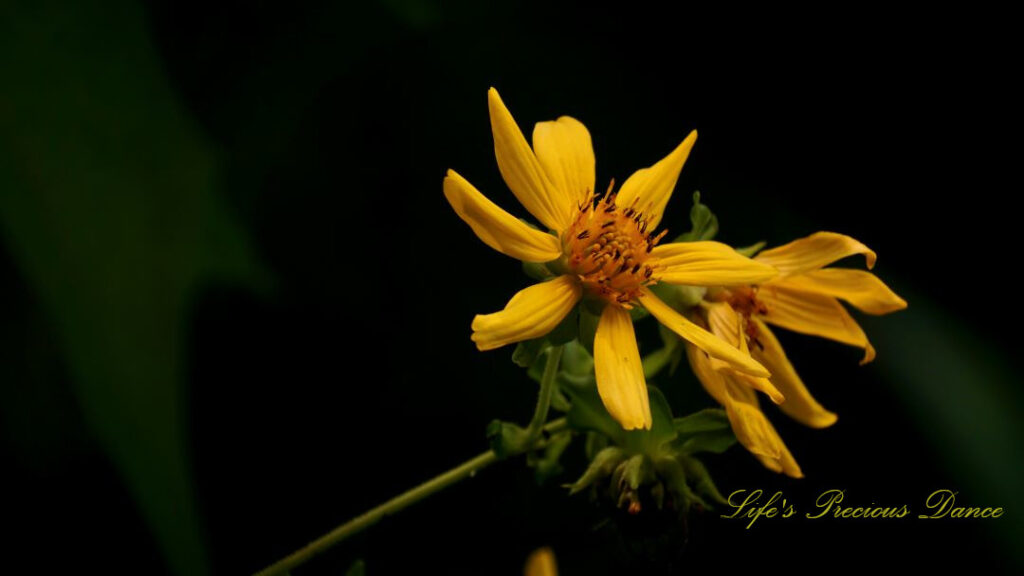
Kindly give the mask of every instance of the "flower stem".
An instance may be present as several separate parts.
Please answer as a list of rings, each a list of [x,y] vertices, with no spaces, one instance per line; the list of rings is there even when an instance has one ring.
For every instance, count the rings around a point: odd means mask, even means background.
[[[552,346],[549,352],[540,384],[540,389],[534,415],[526,430],[526,436],[525,447],[532,447],[539,435],[547,417],[552,397],[556,387],[555,382],[563,349],[563,345]]]
[[[493,450],[489,450],[399,495],[355,518],[341,525],[286,557],[256,573],[256,576],[266,576],[283,575],[308,561],[313,557],[383,519],[437,492],[462,480],[474,476],[477,472],[498,461],[498,457]],[[538,427],[537,436],[541,431],[552,433],[564,430],[567,426],[564,417]],[[547,409],[546,403],[542,411],[546,417]],[[550,400],[550,391],[548,391],[548,403]],[[537,412],[541,411],[540,404]]]

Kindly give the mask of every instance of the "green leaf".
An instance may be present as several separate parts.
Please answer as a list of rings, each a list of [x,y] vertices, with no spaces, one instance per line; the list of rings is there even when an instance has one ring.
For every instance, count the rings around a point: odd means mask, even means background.
[[[561,370],[569,375],[580,377],[590,377],[593,373],[593,359],[590,353],[576,340],[567,343],[564,348],[560,366]]]
[[[693,206],[690,213],[691,225],[691,230],[677,237],[673,242],[685,242],[710,240],[714,238],[718,231],[718,222],[717,218],[706,205],[700,203],[700,192],[694,192],[693,199]]]
[[[615,443],[621,445],[626,433],[618,422],[614,420],[605,408],[592,377],[586,385],[563,385],[562,389],[570,399],[571,405],[566,415],[567,421],[570,427],[576,430],[598,432],[606,436]]]
[[[117,0],[100,5],[67,1],[41,9],[33,3],[7,4],[0,22],[0,67],[5,73],[0,119],[0,222],[4,243],[49,321],[87,425],[125,484],[174,574],[204,575],[209,571],[185,439],[190,421],[182,393],[191,306],[201,287],[217,280],[254,285],[265,282],[246,235],[223,202],[218,187],[222,180],[214,143],[208,141],[174,91],[150,32],[149,16],[141,3]]]
[[[652,428],[648,430],[640,430],[624,431],[625,436],[622,445],[633,453],[645,453],[653,457],[661,454],[664,450],[665,446],[677,438],[673,423],[673,416],[667,401],[659,389],[653,386],[648,386],[649,403],[652,416]]]
[[[683,417],[674,419],[673,424],[678,434],[683,438],[702,433],[719,431],[730,428],[730,424],[724,409],[708,408]]]
[[[690,415],[686,417],[675,419],[673,423],[678,436],[674,444],[679,451],[684,454],[693,454],[703,452],[721,454],[734,444],[736,440],[725,412],[719,409],[706,409]]]
[[[579,308],[579,341],[590,355],[593,355],[593,345],[597,327],[600,319],[600,310],[595,311],[584,302]]]

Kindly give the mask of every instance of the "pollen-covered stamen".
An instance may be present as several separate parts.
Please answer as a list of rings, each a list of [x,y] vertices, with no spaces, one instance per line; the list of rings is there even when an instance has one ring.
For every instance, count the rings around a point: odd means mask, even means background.
[[[598,199],[592,195],[580,206],[577,217],[564,236],[563,242],[569,269],[592,294],[628,309],[638,297],[642,287],[655,282],[656,261],[649,253],[667,231],[655,236],[647,233],[648,221],[636,208],[635,203],[625,208],[616,205],[616,194],[612,192],[614,180],[605,195]]]

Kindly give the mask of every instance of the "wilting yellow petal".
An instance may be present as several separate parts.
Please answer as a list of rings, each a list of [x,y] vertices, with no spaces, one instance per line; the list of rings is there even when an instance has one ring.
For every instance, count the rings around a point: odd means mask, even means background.
[[[563,116],[556,121],[541,122],[536,124],[533,133],[533,145],[534,151],[550,182],[570,198],[574,206],[579,206],[590,198],[595,186],[595,158],[590,135],[585,126],[574,118]]]
[[[864,312],[877,315],[888,313],[906,308],[908,304],[872,273],[860,270],[840,268],[825,268],[818,270],[814,270],[801,274],[780,278],[777,282],[781,285],[801,291],[828,295],[842,299]]]
[[[616,203],[623,208],[633,207],[643,213],[648,222],[649,229],[655,229],[662,218],[664,210],[676,185],[681,170],[697,138],[697,132],[695,129],[666,157],[652,166],[638,170],[623,184],[617,197]]]
[[[532,228],[503,210],[488,199],[460,175],[450,169],[444,180],[444,194],[455,211],[472,229],[483,242],[498,251],[517,259],[530,262],[546,262],[559,258],[562,253],[559,239],[552,235]]]
[[[743,256],[726,244],[711,241],[671,243],[655,246],[651,253],[659,267],[657,274],[659,281],[674,284],[697,286],[726,286],[744,284],[759,284],[777,275],[777,271],[772,267]]]
[[[745,319],[735,312],[729,303],[707,304],[708,324],[711,333],[737,348],[744,354],[750,355],[743,325]],[[763,377],[756,377],[736,372],[737,381],[744,383],[755,389],[765,393],[776,404],[783,403],[786,399],[783,393],[774,386],[772,381]],[[717,359],[711,359],[711,366],[717,370],[732,370],[732,366],[728,363]]]
[[[779,406],[782,411],[795,420],[805,425],[816,428],[822,428],[830,426],[836,422],[837,416],[823,407],[811,395],[788,359],[780,343],[766,324],[753,317],[761,347],[754,347],[752,351],[754,358],[761,362],[772,374],[772,382],[786,398]]]
[[[767,311],[760,318],[770,324],[805,334],[822,337],[865,349],[865,356],[860,364],[870,362],[875,356],[875,351],[863,331],[838,300],[830,296],[794,290],[773,282],[760,287],[757,295],[758,301],[764,305]]]
[[[599,321],[593,345],[596,381],[599,394],[608,412],[627,430],[651,427],[652,421],[646,384],[641,361],[629,312],[617,306],[609,305],[604,308]]]
[[[495,89],[491,88],[488,94],[489,109],[497,163],[502,176],[513,193],[528,211],[547,227],[561,233],[569,225],[572,212],[576,207],[572,199],[550,182],[533,151],[528,144],[518,126]]]
[[[760,252],[755,258],[757,261],[776,267],[782,275],[790,275],[817,269],[843,258],[857,254],[864,254],[868,269],[873,267],[876,260],[876,254],[866,246],[851,237],[831,232],[819,232],[778,247]]]
[[[557,576],[557,566],[554,554],[550,548],[545,547],[535,551],[528,557],[524,572],[524,576]]]
[[[796,478],[803,477],[802,472],[776,430],[760,410],[756,395],[753,390],[736,381],[730,375],[719,372],[712,368],[711,361],[705,353],[692,344],[687,343],[686,348],[690,364],[702,385],[712,397],[724,407],[732,429],[739,442],[769,469]]]
[[[641,288],[639,303],[665,326],[677,334],[685,340],[694,344],[712,356],[728,363],[736,370],[753,376],[764,377],[769,376],[769,372],[747,354],[743,354],[740,350],[688,320],[663,302],[647,288]]]
[[[479,350],[490,350],[512,343],[537,338],[545,335],[555,328],[573,308],[581,297],[581,289],[576,280],[568,276],[561,276],[552,280],[534,285],[517,292],[502,311],[485,315],[477,315],[472,324],[473,333],[472,338]]]

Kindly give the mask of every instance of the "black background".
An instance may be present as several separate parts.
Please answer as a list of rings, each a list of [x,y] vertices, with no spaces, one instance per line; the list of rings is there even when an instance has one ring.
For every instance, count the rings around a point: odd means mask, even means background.
[[[670,570],[777,568],[798,573],[837,568],[939,568],[964,557],[984,572],[1010,570],[1010,543],[1019,542],[1020,427],[1021,393],[1009,368],[1016,343],[1018,285],[1009,276],[1018,260],[1016,95],[1006,20],[997,14],[846,9],[795,11],[730,7],[714,12],[682,4],[669,11],[637,4],[600,8],[591,4],[391,1],[380,4],[317,1],[299,4],[156,2],[144,8],[144,26],[172,92],[216,150],[223,199],[243,226],[273,282],[266,291],[214,283],[197,292],[187,313],[183,419],[208,558],[215,573],[251,573],[355,514],[485,449],[484,430],[490,419],[528,420],[535,387],[509,360],[511,349],[479,353],[468,339],[472,315],[497,310],[526,282],[516,262],[490,250],[457,218],[440,193],[444,171],[453,167],[510,213],[525,216],[495,169],[486,105],[486,88],[496,86],[522,128],[566,114],[584,121],[594,138],[599,188],[663,157],[694,127],[701,133],[663,222],[673,235],[686,230],[690,193],[698,189],[722,222],[719,239],[740,246],[763,240],[776,245],[821,229],[851,234],[879,252],[876,273],[911,303],[907,311],[863,323],[878,350],[878,362],[859,368],[856,349],[782,333],[785,348],[817,398],[841,417],[830,430],[808,430],[771,413],[807,478],[795,481],[769,473],[739,447],[707,461],[723,493],[742,488],[781,490],[803,513],[823,489],[844,488],[851,505],[911,506],[912,516],[899,520],[761,520],[751,529],[708,512],[691,518],[689,544]],[[164,573],[168,564],[116,469],[90,438],[53,331],[9,246],[2,262],[7,362],[52,384],[41,401],[12,408],[51,441],[25,445],[6,427],[7,520],[20,528],[9,552],[42,573],[69,564],[117,573]],[[624,551],[619,535],[651,526],[602,522],[605,512],[560,487],[584,466],[577,444],[559,481],[537,488],[520,460],[502,463],[335,548],[295,574],[340,574],[356,558],[366,559],[369,574],[517,574],[529,550],[553,545],[564,574],[639,573],[651,569]],[[1008,508],[997,521],[915,520],[925,498],[938,487],[958,490],[965,504]],[[659,381],[679,414],[710,405],[691,376]],[[681,544],[673,540],[657,552],[674,556]],[[652,326],[643,327],[641,342],[656,342]]]

